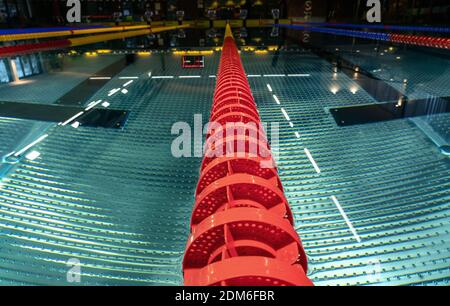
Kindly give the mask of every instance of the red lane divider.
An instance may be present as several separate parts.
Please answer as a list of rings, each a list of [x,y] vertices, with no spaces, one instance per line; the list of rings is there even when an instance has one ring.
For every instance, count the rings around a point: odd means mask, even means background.
[[[185,285],[194,286],[230,286],[235,285],[248,286],[265,285],[274,286],[288,285],[309,286],[313,284],[307,277],[307,259],[301,242],[293,226],[293,216],[284,194],[277,170],[274,166],[266,167],[274,164],[270,149],[240,58],[237,48],[231,34],[231,29],[227,26],[210,119],[211,123],[207,136],[204,157],[196,193],[196,199],[191,220],[191,234],[188,241],[183,262],[184,280]],[[230,129],[230,122],[235,125]]]
[[[408,44],[437,48],[450,49],[450,38],[433,37],[427,36],[408,35],[398,34],[389,34],[390,40],[392,42]]]

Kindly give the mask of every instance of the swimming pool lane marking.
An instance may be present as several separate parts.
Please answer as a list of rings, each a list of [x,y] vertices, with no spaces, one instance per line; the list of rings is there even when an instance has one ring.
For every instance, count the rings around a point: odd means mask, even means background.
[[[172,79],[175,77],[173,76],[152,76],[152,79]]]
[[[341,215],[358,243],[361,243],[361,239],[356,230],[353,226],[347,215],[340,204],[337,198],[334,195],[330,197],[337,207]],[[316,172],[320,175],[321,171],[318,165],[314,159],[309,149],[305,148],[304,147],[304,151],[309,160],[313,166]],[[288,121],[291,127],[293,127],[293,123],[290,120],[290,118],[284,108],[280,108],[283,114]],[[278,97],[274,94],[273,93],[273,97],[277,104],[280,104]],[[300,139],[300,135],[298,131],[295,131],[294,133],[297,139]],[[267,87],[269,91],[269,92],[273,92],[272,88],[269,83],[268,85],[267,83]]]
[[[131,80],[129,81],[124,84],[123,83],[123,87],[125,87],[129,85],[135,81],[133,80]]]
[[[283,113],[288,122],[290,127],[293,128],[294,126],[293,122],[291,121],[289,116],[285,110],[283,109],[285,108],[281,108],[281,110]],[[274,93],[273,95],[272,95],[275,101],[278,105],[282,105],[281,104],[278,98]],[[266,84],[268,90],[272,93],[273,91],[273,89],[270,84]],[[300,138],[298,132],[295,132],[295,135],[298,137],[296,138]]]
[[[111,90],[110,90],[108,94],[108,98],[109,97],[113,95],[119,91],[120,91],[121,88],[115,88]]]
[[[184,79],[197,78],[201,78],[201,76],[199,75],[183,75],[179,76],[180,79]]]
[[[308,77],[311,75],[309,74],[267,74],[263,75],[259,74],[248,74],[247,76],[248,78],[252,78],[269,77],[267,78],[276,77]],[[152,76],[151,72],[148,73],[149,78],[158,79],[171,79],[176,78],[180,79],[199,78],[216,78],[216,75],[212,75],[204,76],[200,75],[192,76],[182,76],[184,75],[176,76]],[[132,77],[128,77],[129,78],[134,78]],[[126,77],[122,77],[125,79]]]
[[[58,123],[58,126],[65,126],[69,123],[73,122],[77,118],[89,111],[96,106],[104,100],[99,100],[90,102],[85,109],[85,110],[80,112],[63,122]],[[45,134],[40,137],[24,147],[20,150],[13,154],[16,158],[49,136],[49,134]],[[40,153],[37,151],[33,151],[27,154],[26,159],[33,160],[40,156]],[[115,88],[110,90],[108,96],[110,96],[121,90],[121,88]],[[106,101],[101,104],[106,108],[111,104]],[[134,80],[130,80],[122,86],[125,87],[131,84]],[[129,92],[127,89],[123,88],[121,92],[125,94]],[[73,127],[76,128],[80,125],[79,122],[75,122]],[[108,77],[97,77],[97,79],[101,78],[102,79],[112,79]]]
[[[273,95],[273,98],[278,105],[280,105],[281,104],[277,96],[275,95]]]
[[[66,126],[66,125],[74,120],[84,114],[84,111],[82,111],[78,113],[67,120],[63,123],[62,122],[61,126]]]
[[[94,102],[92,102],[88,105],[89,106],[85,108],[85,111],[88,111],[97,105],[102,102],[102,100],[98,100]]]
[[[321,171],[319,167],[313,157],[309,150],[306,148],[304,148],[304,151],[308,158],[312,164],[316,172],[319,174],[321,173]]]
[[[128,80],[133,79],[131,80],[138,79],[140,78],[137,76],[125,76],[123,77],[119,77],[119,79],[124,80]]]
[[[290,117],[289,116],[283,107],[282,109],[281,107],[281,110],[283,114],[287,121],[290,121]]]
[[[265,74],[264,77],[284,77],[287,75],[283,74]]]
[[[312,156],[310,152],[307,148],[304,148],[304,151],[309,160],[313,166],[316,172],[320,175],[321,171],[319,167],[316,162]],[[280,108],[280,109],[283,114],[285,118],[288,122],[290,126],[290,127],[294,127],[294,125],[291,120],[288,114],[284,108]],[[273,96],[273,97],[276,103],[280,105],[281,104],[278,98],[274,93]],[[271,84],[267,84],[268,89],[272,92],[273,91],[270,85]],[[300,138],[300,134],[297,132],[295,132],[295,136],[298,138]]]
[[[110,77],[91,77],[88,79],[93,80],[109,80],[112,78]]]
[[[35,145],[43,140],[49,136],[48,134],[45,134],[43,135],[26,146],[17,152],[13,154],[15,155],[13,156],[17,157],[19,156]]]
[[[352,223],[349,219],[347,215],[342,207],[339,202],[337,198],[334,195],[330,197],[334,203],[337,207],[341,215],[344,219],[346,223],[353,235],[356,240],[360,243],[361,243],[361,239],[357,232]]]

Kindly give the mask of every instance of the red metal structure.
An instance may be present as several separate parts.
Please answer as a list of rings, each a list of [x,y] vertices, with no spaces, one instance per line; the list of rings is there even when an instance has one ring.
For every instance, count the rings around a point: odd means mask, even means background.
[[[183,263],[184,283],[189,286],[231,286],[235,285],[252,286],[260,285],[271,286],[309,286],[313,284],[307,277],[307,259],[300,240],[293,226],[293,218],[276,169],[266,165],[274,165],[265,133],[261,127],[258,112],[229,25],[227,26],[218,74],[210,121],[215,123],[214,128],[210,127],[207,137],[205,155],[202,165],[191,222],[191,234],[188,241]],[[229,123],[242,124],[254,123],[253,127],[240,133],[233,130],[232,134],[227,133]],[[225,154],[220,155],[214,154],[218,149]]]

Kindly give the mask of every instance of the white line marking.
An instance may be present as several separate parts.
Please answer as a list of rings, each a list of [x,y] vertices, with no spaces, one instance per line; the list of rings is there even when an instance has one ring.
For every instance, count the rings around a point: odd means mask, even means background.
[[[185,79],[194,78],[201,78],[201,76],[199,75],[183,75],[178,77],[181,79]]]
[[[120,91],[124,94],[127,94],[128,92],[128,90],[124,88],[125,89],[123,89]]]
[[[306,147],[305,150],[304,148],[305,153],[312,164],[316,172],[319,174],[321,173],[321,171],[317,164],[313,158],[310,152]]]
[[[29,149],[49,136],[48,134],[45,134],[43,135],[37,139],[20,150],[13,155],[17,157]]]
[[[27,159],[32,161],[38,157],[40,156],[40,152],[34,150],[32,151],[25,156]]]
[[[67,120],[63,123],[62,122],[62,126],[65,126],[66,125],[77,118],[83,114],[84,114],[84,111],[83,111],[81,112],[80,112],[75,115]]]
[[[284,77],[287,75],[283,74],[265,74],[264,77]]]
[[[356,230],[353,226],[351,222],[343,209],[340,204],[337,198],[333,195],[334,196],[331,196],[332,201],[334,202],[338,209],[351,231],[356,240],[360,243],[361,241],[361,239],[358,234]]]
[[[152,72],[150,72],[152,71],[148,72],[148,77],[151,77],[152,76]]]
[[[286,76],[291,77],[308,77],[311,75],[309,74],[289,74]]]
[[[282,109],[281,107],[281,110],[283,114],[287,121],[290,121],[290,117],[289,116],[283,107]]]
[[[92,103],[89,104],[88,107],[85,108],[85,111],[88,111],[103,101],[101,100],[97,100],[99,101],[96,101]]]
[[[216,78],[216,75],[209,75],[209,78]]]
[[[109,97],[113,95],[119,91],[120,91],[120,88],[116,88],[112,90],[108,93],[108,97]]]
[[[80,126],[80,122],[78,121],[76,121],[72,123],[71,126],[76,129],[77,128]]]
[[[139,77],[135,76],[127,76],[123,77],[119,77],[119,79],[123,80],[132,79],[139,79]]]
[[[135,81],[133,80],[131,80],[129,81],[124,84],[123,83],[123,87],[126,87]]]
[[[295,135],[297,138],[300,138],[300,135],[296,130]]]
[[[109,80],[112,78],[110,77],[90,77],[91,80]]]
[[[275,101],[279,106],[280,104],[280,102],[277,96],[275,95],[273,95],[273,97]]]
[[[102,103],[102,106],[106,108],[111,105],[110,104],[110,103],[106,101]]]
[[[153,76],[152,79],[172,79],[175,77],[173,76]]]
[[[270,84],[268,84],[266,85],[269,91],[269,92],[273,92],[273,90]]]
[[[250,78],[261,77],[263,76],[259,74],[255,75],[253,74],[249,74],[247,77]]]
[[[292,127],[293,129],[294,125],[290,120],[289,123],[290,127]]]

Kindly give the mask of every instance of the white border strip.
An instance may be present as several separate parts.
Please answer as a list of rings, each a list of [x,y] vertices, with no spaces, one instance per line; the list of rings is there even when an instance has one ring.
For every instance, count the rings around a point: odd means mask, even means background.
[[[282,109],[281,107],[281,110],[283,114],[287,121],[290,121],[290,117],[289,116],[283,107]]]
[[[67,120],[63,123],[60,125],[64,126],[66,125],[77,118],[83,114],[84,114],[84,111],[80,112],[75,115]]]
[[[101,100],[99,100],[95,102],[90,104],[89,106],[85,108],[85,111],[88,111],[103,101]]]
[[[275,95],[273,95],[273,98],[278,105],[280,105],[281,104],[277,96]]]
[[[124,84],[123,83],[123,87],[126,87],[135,81],[133,80],[131,80],[129,81]]]
[[[312,164],[316,172],[319,174],[321,173],[321,171],[311,154],[309,150],[306,148],[304,148],[304,151],[308,158]]]
[[[361,241],[361,239],[356,230],[353,226],[351,221],[349,219],[345,212],[341,206],[337,198],[334,195],[330,197],[334,203],[337,207],[340,213],[344,219],[356,240],[360,243]]]
[[[91,77],[88,79],[93,80],[109,80],[112,78],[110,77]]]
[[[152,76],[152,79],[172,79],[175,77],[173,76]]]
[[[43,135],[37,139],[20,150],[13,155],[17,157],[29,149],[49,136],[48,134],[45,134]]]
[[[289,74],[286,76],[291,77],[309,77],[312,75],[308,74]]]
[[[120,91],[120,88],[116,88],[112,89],[110,92],[109,90],[108,97],[109,97],[113,95],[119,91]]]
[[[185,79],[196,78],[201,78],[201,76],[199,75],[183,75],[178,77],[181,79]]]

